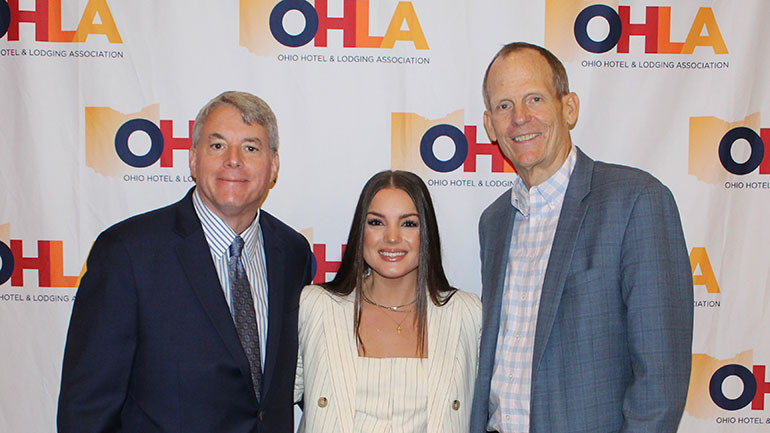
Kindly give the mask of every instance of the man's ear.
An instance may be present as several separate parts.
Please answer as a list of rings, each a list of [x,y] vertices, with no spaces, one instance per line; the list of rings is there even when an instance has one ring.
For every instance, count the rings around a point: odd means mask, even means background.
[[[497,140],[495,131],[493,127],[491,118],[491,114],[489,110],[485,110],[484,115],[484,127],[490,141],[493,142]]]
[[[277,178],[280,166],[280,161],[278,152],[276,151],[272,156],[271,167],[272,177],[271,181],[273,185],[277,182]]]
[[[197,176],[197,146],[191,146],[189,150],[189,168],[191,177],[195,180]]]
[[[574,128],[578,120],[580,102],[577,94],[572,92],[562,97],[563,115],[566,120],[568,124],[570,129]]]

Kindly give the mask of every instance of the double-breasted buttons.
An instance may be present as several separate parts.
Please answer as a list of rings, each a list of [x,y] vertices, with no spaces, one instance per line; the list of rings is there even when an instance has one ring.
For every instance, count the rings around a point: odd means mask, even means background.
[[[460,401],[458,400],[454,400],[452,403],[452,409],[456,411],[459,410],[460,406]]]
[[[325,397],[320,397],[317,402],[318,406],[322,408],[325,408],[328,404],[328,399]]]

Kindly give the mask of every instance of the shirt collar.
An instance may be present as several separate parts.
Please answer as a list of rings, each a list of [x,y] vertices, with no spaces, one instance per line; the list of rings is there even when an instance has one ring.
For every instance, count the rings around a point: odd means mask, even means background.
[[[552,210],[560,207],[567,189],[572,171],[576,162],[576,147],[572,144],[570,151],[566,159],[560,168],[550,177],[539,185],[534,186],[528,190],[524,182],[520,176],[516,173],[511,193],[511,205],[527,218],[533,212],[537,213],[547,207]]]
[[[229,248],[237,234],[218,216],[211,211],[206,205],[201,198],[197,187],[193,193],[193,204],[196,212],[200,220],[209,248],[216,257],[220,257],[225,254],[229,254]],[[257,244],[261,233],[259,225],[259,220],[260,210],[258,209],[256,217],[246,230],[240,234],[244,241],[244,253],[247,259],[252,259],[255,257]]]

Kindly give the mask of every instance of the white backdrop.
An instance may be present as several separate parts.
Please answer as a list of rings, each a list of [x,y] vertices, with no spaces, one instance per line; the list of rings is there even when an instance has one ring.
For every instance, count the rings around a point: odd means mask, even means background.
[[[53,432],[64,339],[78,278],[93,240],[106,227],[128,216],[175,201],[191,186],[188,169],[189,123],[203,104],[221,91],[235,89],[252,92],[267,100],[279,117],[281,173],[264,207],[309,237],[321,270],[335,269],[361,185],[375,172],[392,167],[416,171],[429,184],[439,215],[446,269],[453,286],[480,293],[477,230],[478,214],[510,184],[510,172],[482,129],[481,80],[488,61],[503,44],[517,39],[545,45],[565,62],[573,89],[581,98],[581,116],[572,138],[592,158],[642,167],[671,187],[680,207],[695,279],[695,332],[690,395],[680,432],[763,431],[770,428],[770,412],[763,406],[770,376],[763,371],[770,358],[765,331],[770,325],[770,249],[770,155],[764,156],[765,142],[770,144],[769,37],[766,28],[770,5],[766,0],[654,0],[647,1],[501,0],[325,0],[200,2],[133,0],[0,0],[0,337],[0,432]],[[322,271],[315,279],[322,282],[333,275]]]

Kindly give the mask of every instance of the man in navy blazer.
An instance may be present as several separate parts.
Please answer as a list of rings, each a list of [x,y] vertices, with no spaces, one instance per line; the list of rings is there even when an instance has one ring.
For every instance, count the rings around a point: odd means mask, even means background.
[[[678,211],[671,192],[654,177],[638,169],[593,161],[572,144],[569,131],[578,121],[579,99],[569,91],[566,73],[560,61],[545,48],[525,43],[512,43],[501,49],[488,68],[484,82],[486,132],[518,170],[513,188],[502,195],[483,212],[479,225],[482,271],[483,324],[477,381],[472,411],[471,432],[586,432],[675,432],[684,408],[690,373],[693,310],[692,275]]]
[[[197,186],[175,204],[127,219],[105,230],[93,244],[73,309],[65,350],[57,421],[59,433],[140,432],[260,433],[293,431],[293,382],[296,369],[298,300],[301,288],[311,279],[311,254],[305,238],[259,207],[275,181],[279,169],[277,123],[270,107],[256,96],[240,92],[225,92],[208,103],[198,114],[194,126],[189,168]],[[237,280],[249,300],[238,307],[249,309],[259,326],[252,326],[261,349],[248,357],[231,313],[234,309],[229,284]],[[227,265],[240,259],[249,281],[233,276]],[[244,240],[243,254],[234,254],[227,246],[237,237]],[[251,373],[257,366],[262,375]]]

